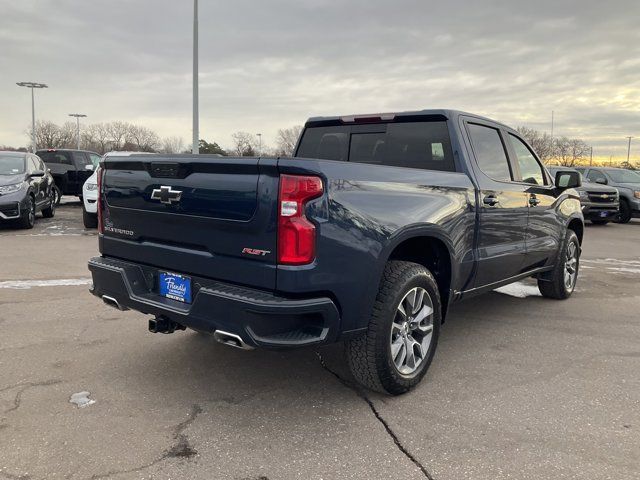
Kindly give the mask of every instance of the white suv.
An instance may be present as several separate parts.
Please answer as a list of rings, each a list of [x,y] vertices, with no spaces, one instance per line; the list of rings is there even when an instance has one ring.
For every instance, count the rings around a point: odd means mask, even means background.
[[[97,169],[98,165],[94,165],[94,172],[85,182],[82,189],[83,199],[83,223],[85,228],[97,228],[97,199],[98,195],[97,188]],[[106,152],[102,157],[102,161],[109,157],[122,156],[128,156],[142,154],[153,154],[149,152],[121,151]]]

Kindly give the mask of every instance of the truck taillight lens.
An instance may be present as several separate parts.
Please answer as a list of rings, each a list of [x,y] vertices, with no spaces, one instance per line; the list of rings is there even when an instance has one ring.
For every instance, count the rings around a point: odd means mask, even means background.
[[[319,177],[291,175],[281,175],[280,180],[278,214],[278,263],[289,265],[301,265],[311,263],[315,257],[315,250],[316,236],[315,227],[305,216],[304,210],[307,202],[322,195],[323,191],[322,181]]]
[[[103,234],[104,232],[103,218],[102,203],[102,179],[103,169],[99,166],[96,173],[97,179],[97,209],[98,229],[98,233]]]

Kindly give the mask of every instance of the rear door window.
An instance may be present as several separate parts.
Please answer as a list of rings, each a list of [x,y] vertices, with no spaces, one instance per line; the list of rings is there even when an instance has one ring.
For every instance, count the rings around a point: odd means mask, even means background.
[[[494,128],[482,125],[469,123],[468,127],[476,158],[479,167],[485,175],[495,180],[502,181],[512,181],[512,176],[505,148],[498,130]]]
[[[422,122],[400,122],[363,125],[343,125],[306,128],[297,153],[297,157],[314,158],[410,168],[446,171],[456,171],[447,125],[445,121],[426,121]]]

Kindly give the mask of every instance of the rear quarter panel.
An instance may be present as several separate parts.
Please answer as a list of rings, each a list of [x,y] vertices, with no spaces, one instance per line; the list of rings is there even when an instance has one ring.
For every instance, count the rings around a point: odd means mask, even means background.
[[[475,224],[475,193],[473,185],[466,174],[310,159],[280,159],[278,166],[281,173],[316,174],[324,179],[326,195],[309,204],[306,215],[317,225],[317,260],[311,265],[303,267],[278,266],[277,290],[289,293],[323,292],[332,295],[338,302],[343,321],[342,331],[357,330],[367,325],[385,263],[396,246],[406,239],[417,236],[435,236],[446,244],[451,254],[452,274],[452,287],[458,288],[466,282],[472,273]]]

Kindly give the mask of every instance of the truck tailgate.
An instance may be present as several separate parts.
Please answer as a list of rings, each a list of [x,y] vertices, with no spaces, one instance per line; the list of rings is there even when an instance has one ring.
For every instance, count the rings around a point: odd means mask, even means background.
[[[104,234],[99,245],[102,255],[133,261],[177,273],[185,273],[240,284],[250,283],[254,287],[274,289],[276,280],[276,252],[278,176],[275,160],[252,158],[180,155],[165,157],[139,155],[127,157],[110,157],[104,163],[103,189]]]

